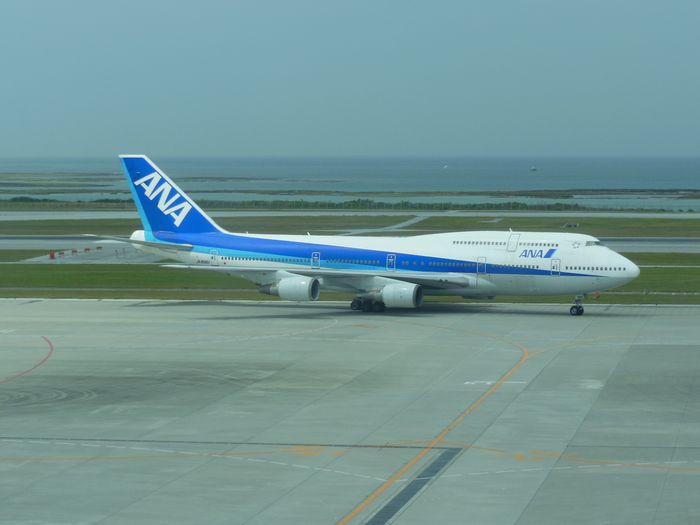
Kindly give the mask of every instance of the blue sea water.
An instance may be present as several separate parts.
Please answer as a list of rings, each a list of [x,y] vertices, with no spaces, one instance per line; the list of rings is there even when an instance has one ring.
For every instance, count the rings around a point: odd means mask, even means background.
[[[151,159],[195,197],[221,200],[276,199],[298,199],[298,196],[281,196],[236,194],[236,190],[271,190],[367,192],[490,191],[590,189],[600,190],[631,189],[700,189],[700,158],[349,158],[202,158],[159,157]],[[106,157],[90,159],[28,159],[0,160],[0,179],[3,173],[74,173],[86,183],[110,183],[93,195],[55,194],[56,198],[96,198],[108,196],[110,190],[123,193],[126,189],[121,178],[121,166],[118,159]],[[678,209],[700,209],[700,202],[693,200],[679,200],[660,196],[584,196],[576,199],[580,204],[599,207]],[[428,202],[435,201],[468,202],[501,201],[497,198],[453,197],[416,197],[409,200]],[[344,200],[348,197],[314,196],[306,200]],[[540,202],[521,197],[522,202]],[[376,200],[391,201],[395,199],[381,197]],[[88,176],[96,172],[102,176]]]
[[[257,188],[261,182],[276,189],[334,189],[346,191],[478,191],[582,188],[587,189],[700,189],[700,158],[406,158],[301,159],[261,158],[164,158],[152,158],[165,172],[174,177],[209,178],[249,177],[256,180],[248,182]],[[122,173],[117,157],[88,159],[26,159],[0,160],[0,173],[16,172],[65,173]]]

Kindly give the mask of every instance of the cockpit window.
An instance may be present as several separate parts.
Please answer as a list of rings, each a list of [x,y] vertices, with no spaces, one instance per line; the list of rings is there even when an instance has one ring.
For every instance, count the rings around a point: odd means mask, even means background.
[[[585,245],[586,246],[601,246],[603,245],[601,241],[587,241]]]

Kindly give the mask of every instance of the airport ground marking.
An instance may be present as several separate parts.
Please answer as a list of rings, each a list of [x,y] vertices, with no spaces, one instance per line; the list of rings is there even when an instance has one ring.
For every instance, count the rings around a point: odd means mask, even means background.
[[[472,381],[466,381],[462,384],[467,385],[479,385],[490,386],[498,382],[494,380],[474,380]],[[529,381],[508,381],[503,384],[527,384]]]
[[[577,340],[577,339],[566,342],[562,344],[558,343],[556,345],[540,350],[536,352],[532,352],[531,357],[537,357],[548,352],[569,350],[570,349],[578,347],[595,345],[600,343],[625,345],[629,344],[626,337],[620,336],[605,336],[607,337],[589,338],[582,340]]]
[[[118,449],[122,451],[151,452],[138,454],[117,456],[94,455],[0,456],[0,462],[68,462],[91,461],[129,461],[187,459],[211,458],[240,461],[287,467],[297,469],[348,476],[382,482],[387,482],[386,478],[322,467],[309,466],[293,463],[243,456],[249,452],[236,453],[228,452],[201,452],[171,449],[126,446],[109,444],[99,444],[62,441],[51,439],[34,440],[17,438],[0,438],[0,443],[32,444],[53,445],[91,448]],[[541,454],[571,461],[579,464],[560,466],[550,466],[489,470],[465,473],[444,474],[439,477],[448,479],[455,478],[509,474],[516,474],[526,472],[545,472],[569,470],[585,470],[593,468],[616,469],[647,469],[653,471],[695,475],[700,474],[700,460],[666,461],[657,463],[647,462],[632,463],[601,460],[588,460],[577,455],[561,455],[555,452],[534,451],[529,454]],[[396,486],[413,480],[409,478],[400,478],[395,481]],[[476,447],[462,445],[462,448],[480,448]],[[435,450],[446,450],[437,446]],[[428,482],[435,477],[425,478]],[[284,448],[277,452],[286,452]],[[387,448],[381,445],[377,448]],[[413,478],[418,481],[423,478]],[[253,453],[262,451],[249,451]]]
[[[167,460],[181,458],[201,459],[212,458],[280,466],[318,472],[323,472],[378,481],[385,481],[385,479],[364,474],[322,467],[308,466],[296,463],[251,457],[245,457],[250,454],[268,454],[276,452],[290,452],[289,448],[282,448],[270,451],[212,452],[155,448],[139,446],[126,446],[95,443],[62,441],[46,438],[38,439],[16,438],[6,438],[0,437],[0,443],[7,443],[70,446],[75,447],[110,449],[119,449],[123,451],[140,452],[148,452],[136,455],[110,456],[81,455],[67,456],[0,456],[0,462],[53,462],[104,461],[129,461],[152,460]]]
[[[485,392],[465,410],[455,418],[417,454],[400,468],[341,519],[337,523],[341,525],[346,525],[356,517],[379,497],[402,478],[411,469],[439,445],[443,443],[446,437],[486,400],[502,387],[525,363],[531,357],[531,353],[524,345],[506,338],[485,333],[477,332],[471,332],[487,338],[499,340],[517,348],[521,351],[521,358],[506,372]],[[447,330],[455,330],[451,327],[441,327]]]
[[[29,374],[47,362],[52,356],[54,354],[55,348],[51,340],[46,336],[41,336],[48,346],[48,352],[41,360],[36,363],[30,368],[13,375],[4,378],[0,378],[0,384],[3,384],[27,375]]]

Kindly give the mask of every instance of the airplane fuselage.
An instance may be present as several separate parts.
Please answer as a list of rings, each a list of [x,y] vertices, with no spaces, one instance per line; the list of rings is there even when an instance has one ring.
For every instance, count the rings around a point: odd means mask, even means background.
[[[345,286],[336,279],[323,279],[336,271],[342,273],[349,272],[400,279],[404,276],[429,276],[431,280],[445,278],[441,287],[424,286],[424,294],[471,296],[581,294],[605,290],[623,285],[640,274],[638,267],[626,258],[602,245],[596,238],[582,234],[490,231],[473,231],[435,234],[406,237],[360,237],[300,235],[272,235],[221,233],[201,235],[178,234],[178,241],[194,245],[193,251],[177,253],[177,259],[188,265],[205,265],[232,268],[266,268],[293,273],[300,270],[317,274],[325,288],[342,291],[356,291],[358,285]],[[131,238],[143,240],[168,240],[165,238],[147,239],[140,230]],[[173,259],[173,253],[161,253]]]

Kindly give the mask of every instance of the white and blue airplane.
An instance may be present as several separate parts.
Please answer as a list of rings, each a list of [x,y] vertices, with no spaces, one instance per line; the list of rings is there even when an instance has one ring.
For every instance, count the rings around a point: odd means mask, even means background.
[[[624,285],[639,275],[639,269],[633,262],[604,246],[594,237],[580,234],[501,231],[474,231],[395,237],[291,235],[230,233],[219,226],[162,171],[146,155],[119,155],[144,229],[135,231],[127,241],[142,249],[184,263],[168,267],[222,272],[244,278],[257,284],[261,292],[292,301],[316,301],[321,289],[355,293],[356,297],[350,305],[353,310],[382,311],[386,308],[418,308],[426,295],[457,296],[468,298],[492,298],[498,295],[518,295],[527,296],[573,294],[575,298],[570,315],[583,315],[581,301],[587,293],[601,291]]]

